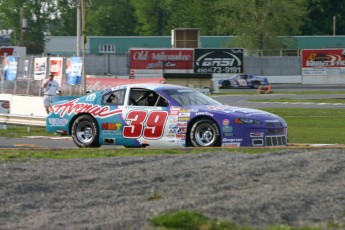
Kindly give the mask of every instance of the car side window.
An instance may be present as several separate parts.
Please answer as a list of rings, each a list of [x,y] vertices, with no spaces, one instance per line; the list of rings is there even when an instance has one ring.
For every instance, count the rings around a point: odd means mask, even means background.
[[[125,91],[126,93],[125,89],[121,89],[121,90],[114,91],[110,93],[103,95],[102,103],[104,104],[113,105],[124,105]]]
[[[140,89],[132,88],[129,96],[129,100],[128,104],[130,105],[137,106],[160,106],[164,107],[168,106],[168,101],[164,98],[155,92],[151,90],[144,89]]]

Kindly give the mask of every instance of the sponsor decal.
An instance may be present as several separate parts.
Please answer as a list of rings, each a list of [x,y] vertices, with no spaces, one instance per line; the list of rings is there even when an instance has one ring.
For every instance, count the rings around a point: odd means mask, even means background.
[[[170,124],[169,127],[171,129],[173,129],[178,128],[178,124]]]
[[[195,92],[191,89],[178,89],[177,92],[182,93],[192,93]]]
[[[177,128],[175,129],[171,129],[170,128],[169,133],[177,133],[178,129]]]
[[[223,132],[232,132],[233,128],[232,130],[232,126],[223,126],[222,128]]]
[[[94,101],[96,97],[96,95],[97,94],[93,93],[87,96],[85,101]]]
[[[177,116],[175,117],[170,116],[168,119],[168,122],[172,124],[177,124],[178,122],[178,117]]]
[[[240,147],[240,143],[224,143],[223,142],[222,147]]]
[[[171,116],[176,115],[176,117],[179,113],[179,111],[177,110],[170,110],[170,111],[169,115],[173,115]]]
[[[121,128],[122,124],[118,123],[102,123],[101,125],[101,129],[104,130],[121,130]]]
[[[178,131],[178,133],[186,133],[187,132],[187,128],[179,128]]]
[[[186,134],[176,134],[176,138],[179,139],[186,139]]]
[[[166,136],[169,138],[175,138],[177,136],[174,134],[167,134]]]
[[[68,121],[68,119],[58,118],[49,118],[48,121],[51,127],[52,126],[63,126],[67,125]]]
[[[122,109],[114,110],[110,110],[110,106],[103,106],[95,105],[87,103],[77,103],[79,99],[78,98],[71,101],[62,104],[56,105],[53,106],[53,110],[54,114],[56,114],[60,113],[59,116],[62,117],[67,114],[67,115],[71,115],[73,113],[77,114],[80,113],[88,113],[92,115],[97,118],[104,118],[122,113]]]
[[[250,137],[264,137],[264,133],[262,132],[251,132],[250,135]]]
[[[189,121],[190,119],[190,117],[180,117],[179,116],[178,121]]]
[[[207,106],[208,110],[217,111],[221,111],[229,113],[237,112],[232,108],[227,106],[208,106],[208,108]]]
[[[111,90],[112,91],[114,91],[123,89],[127,89],[127,86],[114,86],[116,87],[112,87]]]
[[[194,72],[197,73],[243,73],[243,49],[195,49],[194,54],[195,52],[195,59]]]
[[[265,122],[270,123],[278,123],[281,121],[279,120],[275,119],[277,120],[265,120]]]
[[[188,109],[180,109],[180,113],[190,113],[190,110]]]
[[[180,110],[181,108],[182,107],[175,106],[171,106],[170,110]]]
[[[222,123],[224,126],[228,126],[230,123],[229,119],[224,119],[222,122]]]
[[[241,138],[224,138],[223,137],[222,142],[241,142],[244,140]]]
[[[213,117],[214,115],[214,114],[207,112],[198,112],[194,115],[199,116],[203,116],[201,115],[205,116],[208,116]]]
[[[229,132],[225,132],[224,135],[226,137],[232,137],[235,135],[233,133]]]
[[[178,128],[186,128],[187,126],[187,122],[178,122],[177,125]]]
[[[182,112],[180,110],[179,117],[190,117],[190,113],[184,112],[180,113]]]
[[[121,135],[121,131],[119,130],[103,130],[101,131],[103,135],[107,135],[111,136],[116,135]]]

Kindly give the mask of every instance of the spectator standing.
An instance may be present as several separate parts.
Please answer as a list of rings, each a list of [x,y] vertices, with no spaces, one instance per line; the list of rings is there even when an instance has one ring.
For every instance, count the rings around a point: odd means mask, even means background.
[[[47,79],[44,79],[43,84],[42,82],[43,94],[44,94],[43,99],[43,103],[46,110],[47,114],[49,114],[50,99],[52,96],[56,96],[57,94],[61,95],[61,89],[59,83],[55,80],[54,79],[54,73],[50,73]]]

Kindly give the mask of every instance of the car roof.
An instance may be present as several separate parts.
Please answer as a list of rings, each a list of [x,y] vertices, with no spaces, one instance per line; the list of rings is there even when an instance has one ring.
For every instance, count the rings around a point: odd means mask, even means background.
[[[156,90],[158,89],[162,90],[167,89],[172,89],[185,88],[189,88],[187,87],[178,85],[166,84],[158,84],[160,83],[152,84],[147,84],[142,83],[138,84],[132,84],[116,86],[116,88],[126,87],[129,88],[144,88],[152,90]]]

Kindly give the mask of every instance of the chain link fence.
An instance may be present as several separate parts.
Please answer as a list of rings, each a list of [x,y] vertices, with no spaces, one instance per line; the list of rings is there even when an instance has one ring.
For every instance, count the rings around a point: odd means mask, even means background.
[[[248,56],[244,56],[244,72],[260,76],[278,76],[301,75],[301,63],[300,56],[281,56],[259,56],[258,57]],[[85,58],[85,75],[89,77],[126,78],[130,75],[130,63],[128,54],[119,55],[117,54],[102,54],[100,55],[87,55]],[[0,67],[1,83],[1,93],[23,95],[42,96],[41,80],[34,80],[33,75],[34,71],[34,59],[41,56],[26,56],[24,57],[19,57],[17,80],[15,81],[3,81],[3,75],[2,71],[3,67],[2,61]],[[82,91],[80,84],[76,86],[67,85],[65,68],[63,68],[61,86],[63,94],[68,95],[79,95]],[[24,78],[24,61],[29,60],[28,76]],[[66,63],[68,56],[63,57],[63,62]],[[163,75],[164,69],[160,71]],[[48,68],[47,75],[49,72]]]

